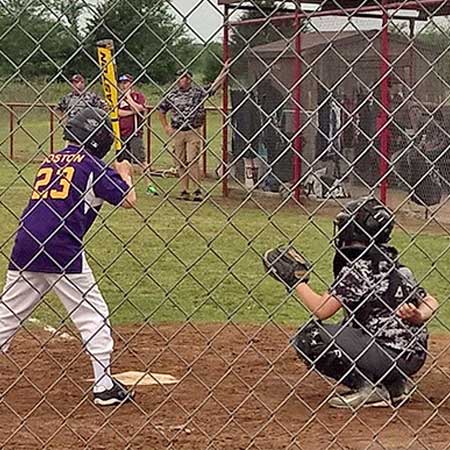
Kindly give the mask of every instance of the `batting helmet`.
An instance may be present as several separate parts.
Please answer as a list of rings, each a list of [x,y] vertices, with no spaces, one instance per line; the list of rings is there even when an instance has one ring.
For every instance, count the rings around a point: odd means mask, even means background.
[[[355,242],[358,243],[368,244],[372,242],[379,244],[387,243],[390,239],[394,224],[394,216],[391,211],[382,204],[376,198],[370,197],[362,197],[347,204],[344,208],[336,217],[334,222],[335,228],[335,244],[338,249],[342,249],[346,247],[351,247]]]
[[[99,158],[103,158],[109,151],[114,141],[111,123],[106,112],[98,108],[89,107],[82,110],[73,117],[69,119],[64,131],[64,139],[84,146],[89,153]]]

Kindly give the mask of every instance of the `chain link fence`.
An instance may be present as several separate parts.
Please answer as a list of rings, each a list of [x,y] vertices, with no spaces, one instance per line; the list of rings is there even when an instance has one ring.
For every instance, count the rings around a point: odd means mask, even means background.
[[[0,305],[0,447],[7,449],[382,449],[441,450],[449,448],[449,233],[449,160],[450,2],[431,0],[414,1],[134,0],[0,0],[0,154],[1,266],[5,279]],[[310,264],[283,251],[277,254],[267,250],[282,245],[296,248]]]

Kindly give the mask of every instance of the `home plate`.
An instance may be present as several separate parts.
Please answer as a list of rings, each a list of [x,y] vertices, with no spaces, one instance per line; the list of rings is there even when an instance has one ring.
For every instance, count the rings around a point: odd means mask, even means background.
[[[129,386],[133,385],[143,385],[174,384],[179,382],[179,380],[172,376],[167,374],[153,373],[148,373],[137,371],[128,371],[117,374],[114,374],[114,378],[125,385]]]

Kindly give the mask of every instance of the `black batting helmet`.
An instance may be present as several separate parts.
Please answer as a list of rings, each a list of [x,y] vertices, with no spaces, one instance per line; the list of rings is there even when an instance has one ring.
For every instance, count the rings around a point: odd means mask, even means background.
[[[68,120],[64,130],[64,139],[84,146],[89,153],[99,158],[103,158],[109,151],[114,141],[111,123],[106,112],[98,108],[87,107],[83,109],[74,116]]]
[[[362,197],[347,204],[341,212],[336,217],[334,222],[335,228],[335,244],[338,249],[342,249],[346,247],[351,247],[355,242],[359,243],[368,244],[372,243],[383,244],[387,243],[390,239],[394,224],[394,214],[377,199],[372,197]]]

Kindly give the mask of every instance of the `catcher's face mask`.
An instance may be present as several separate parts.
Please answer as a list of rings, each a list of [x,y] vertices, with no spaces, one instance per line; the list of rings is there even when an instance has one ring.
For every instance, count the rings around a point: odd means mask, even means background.
[[[338,214],[335,219],[333,223],[334,227],[333,231],[334,241],[335,246],[339,249],[343,247],[352,240],[354,233],[354,226],[351,214],[343,211]]]
[[[353,242],[368,244],[375,242],[379,244],[383,244],[388,242],[394,226],[394,216],[388,209],[374,201],[363,199],[353,202],[348,206],[347,210],[340,212],[336,217],[334,223],[334,240],[336,247],[340,249],[346,246],[351,246]]]

